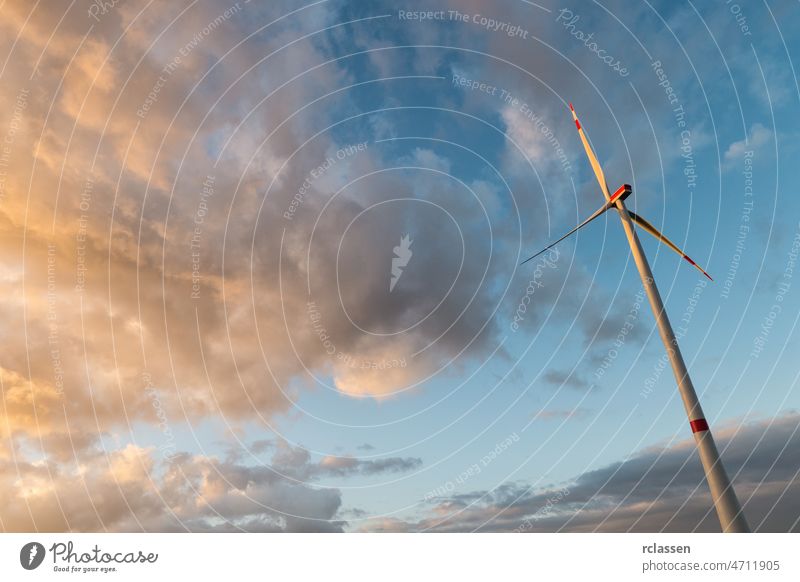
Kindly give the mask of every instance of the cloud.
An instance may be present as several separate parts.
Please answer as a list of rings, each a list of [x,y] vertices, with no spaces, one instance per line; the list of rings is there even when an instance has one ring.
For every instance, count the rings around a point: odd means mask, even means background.
[[[547,112],[533,112],[527,104],[518,106],[507,105],[502,108],[502,117],[508,138],[520,148],[527,158],[533,161],[539,170],[546,168],[551,173],[557,168],[568,173],[571,169],[571,162],[569,154],[555,132],[547,124],[546,120],[550,118]]]
[[[582,407],[578,407],[573,409],[543,409],[535,413],[532,417],[536,420],[541,420],[545,421],[550,420],[565,420],[579,418],[585,418],[592,412]]]
[[[67,432],[65,421],[96,423],[101,433],[135,420],[156,425],[152,393],[173,424],[217,417],[237,422],[285,413],[300,390],[325,383],[352,397],[382,398],[414,390],[432,376],[446,375],[468,362],[479,362],[496,348],[522,279],[508,280],[523,239],[513,208],[543,224],[542,197],[525,195],[514,200],[492,178],[461,182],[450,151],[440,144],[415,143],[403,154],[380,148],[357,126],[316,133],[353,112],[345,94],[324,95],[355,80],[345,61],[317,67],[332,56],[331,37],[297,38],[338,20],[338,12],[315,5],[237,47],[253,22],[252,9],[279,16],[281,7],[244,7],[223,20],[216,5],[195,5],[160,34],[162,25],[180,13],[180,7],[146,8],[146,2],[125,2],[95,25],[87,42],[80,43],[90,23],[80,9],[55,19],[52,11],[29,11],[18,1],[1,24],[7,44],[19,34],[9,73],[23,85],[35,63],[42,73],[28,99],[13,151],[16,172],[8,177],[0,227],[7,241],[0,257],[9,270],[3,281],[6,356],[3,367],[15,390],[9,424],[20,430]],[[493,102],[512,134],[533,154],[543,137],[536,125]],[[388,292],[392,250],[404,234],[412,235],[414,253],[394,291]],[[402,119],[387,113],[364,120],[367,130],[376,118],[402,128]],[[20,87],[8,82],[0,90],[13,102]],[[363,43],[376,28],[357,29]],[[532,310],[524,323],[530,327],[539,320]],[[556,296],[556,283],[537,302]],[[412,34],[433,35],[428,27],[417,27]],[[566,303],[581,301],[579,290]]]
[[[550,369],[543,375],[543,380],[551,384],[557,388],[568,387],[578,389],[584,389],[590,385],[582,378],[578,374],[575,370],[569,371],[565,371]]]
[[[746,152],[760,149],[764,145],[771,141],[773,137],[773,131],[759,123],[756,123],[751,126],[749,134],[745,139],[734,142],[729,146],[724,155],[725,163],[729,166],[738,161],[744,156]]]
[[[40,449],[36,441],[15,438],[15,454],[0,455],[0,493],[5,501],[0,513],[4,531],[341,531],[345,523],[337,516],[341,505],[341,492],[335,487],[317,487],[312,482],[324,478],[342,478],[357,475],[375,476],[412,470],[421,466],[421,460],[414,458],[357,459],[352,457],[325,457],[315,463],[304,449],[278,441],[270,463],[256,465],[202,455],[139,447],[131,444],[116,450],[106,450],[97,439],[76,433],[47,439]],[[26,461],[26,454],[38,449],[39,460]],[[68,454],[64,449],[64,443],[70,443]]]
[[[195,5],[160,34],[182,7],[152,7],[132,1],[114,8],[81,44],[90,24],[84,11],[33,10],[23,2],[9,3],[0,41],[11,57],[0,95],[13,104],[21,88],[30,88],[10,155],[15,167],[5,181],[0,227],[5,242],[0,252],[4,354],[0,367],[4,404],[0,426],[0,489],[10,508],[1,515],[5,530],[160,531],[341,529],[339,490],[314,484],[323,479],[369,478],[419,469],[419,457],[358,458],[342,455],[313,460],[308,452],[278,441],[255,443],[252,452],[271,456],[268,464],[257,466],[236,451],[219,459],[210,454],[165,452],[122,442],[117,435],[138,432],[138,426],[178,434],[209,419],[238,427],[287,413],[300,390],[325,383],[352,397],[380,398],[414,389],[430,376],[448,373],[465,358],[478,360],[497,346],[498,310],[514,259],[494,249],[517,242],[509,217],[495,218],[497,208],[510,203],[490,180],[458,181],[447,151],[423,143],[398,156],[375,147],[347,149],[372,138],[352,127],[315,133],[352,112],[348,94],[323,95],[354,81],[345,61],[317,67],[331,57],[322,38],[299,39],[335,18],[322,6],[309,8],[307,17],[287,19],[228,53],[252,29],[247,10],[272,10],[249,5],[202,37],[187,56],[181,51],[220,13],[215,5]],[[414,253],[393,293],[388,292],[392,252],[403,233],[412,235]],[[294,214],[285,216],[307,180]],[[403,164],[421,169],[384,171]]]
[[[386,521],[379,519],[365,523],[362,529],[380,531],[562,531],[657,532],[720,531],[692,439],[668,446],[647,448],[630,458],[583,474],[570,481],[543,489],[532,489],[523,482],[506,483],[490,491],[479,491],[440,499],[427,517],[415,522]],[[731,424],[716,433],[717,442],[751,527],[760,532],[800,531],[800,483],[797,478],[800,467],[800,413],[790,412],[775,419],[749,423],[741,426]]]
[[[52,11],[29,11],[18,1],[1,24],[7,48],[19,33],[11,73],[21,84],[37,61],[42,72],[29,96],[12,154],[18,165],[8,179],[0,226],[7,241],[1,254],[10,276],[3,278],[6,356],[3,366],[14,391],[11,425],[21,430],[65,430],[64,420],[97,423],[102,432],[135,420],[157,425],[147,386],[152,383],[160,405],[174,424],[209,417],[243,421],[285,413],[298,390],[324,382],[355,397],[383,397],[412,389],[433,374],[447,373],[453,359],[481,356],[496,347],[498,295],[511,262],[507,256],[489,253],[484,243],[494,230],[498,246],[514,238],[481,204],[497,205],[497,194],[487,182],[462,185],[450,175],[450,156],[427,147],[413,148],[409,156],[386,160],[377,147],[348,151],[353,141],[370,141],[370,132],[351,140],[332,130],[308,139],[350,110],[344,94],[318,100],[333,88],[353,82],[346,62],[317,67],[331,57],[323,38],[297,39],[337,19],[324,6],[312,7],[229,52],[250,29],[253,9],[279,16],[281,9],[247,6],[218,22],[220,7],[195,5],[160,35],[161,29],[181,8],[145,8],[146,2],[125,2],[96,24],[88,41],[80,42],[90,23],[81,9],[55,19]],[[393,294],[388,292],[392,250],[404,233],[412,233],[416,251]],[[306,179],[309,183],[290,220],[285,217]],[[382,172],[394,164],[419,165],[422,170]],[[13,101],[19,88],[9,81],[0,91]],[[319,326],[310,318],[309,303],[319,312]],[[352,176],[370,176],[351,184]]]
[[[418,468],[422,465],[422,460],[418,458],[400,458],[396,457],[374,460],[360,460],[350,457],[326,456],[320,462],[319,466],[321,475],[344,476],[357,474],[366,475],[376,475],[386,473],[393,473],[409,471]]]

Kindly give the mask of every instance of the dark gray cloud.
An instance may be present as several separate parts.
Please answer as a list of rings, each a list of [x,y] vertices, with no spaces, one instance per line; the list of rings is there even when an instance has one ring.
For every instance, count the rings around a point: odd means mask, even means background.
[[[480,491],[435,500],[432,516],[413,522],[376,520],[363,528],[387,531],[521,531],[544,532],[563,531],[658,532],[720,531],[693,442],[684,441],[673,446],[651,447],[628,459],[582,474],[570,482],[534,492],[523,482],[506,483],[491,491]],[[728,427],[717,431],[718,444],[751,527],[760,532],[800,531],[800,414],[792,411],[773,420]]]
[[[275,446],[276,451],[272,458],[272,463],[276,470],[297,479],[310,480],[331,477],[347,477],[355,475],[373,476],[385,473],[395,473],[408,471],[418,468],[422,465],[422,460],[414,457],[390,457],[374,459],[362,459],[348,455],[328,455],[323,457],[317,462],[311,462],[311,456],[309,452],[301,447],[293,446],[283,441],[278,441]]]
[[[579,372],[577,370],[565,371],[550,369],[544,375],[542,379],[557,388],[568,387],[578,389],[584,389],[589,386],[588,382],[579,376]]]
[[[418,458],[407,458],[395,457],[373,460],[361,460],[351,457],[334,457],[330,456],[322,459],[318,467],[317,474],[321,476],[334,476],[341,477],[359,474],[367,476],[388,473],[395,473],[404,472],[416,469],[422,466],[422,460]]]

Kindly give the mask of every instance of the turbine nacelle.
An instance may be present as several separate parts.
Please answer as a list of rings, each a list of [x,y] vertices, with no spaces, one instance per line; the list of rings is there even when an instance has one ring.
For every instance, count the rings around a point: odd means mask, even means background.
[[[608,202],[614,202],[617,200],[623,201],[629,197],[632,192],[632,187],[628,184],[623,184],[618,190],[614,192]]]

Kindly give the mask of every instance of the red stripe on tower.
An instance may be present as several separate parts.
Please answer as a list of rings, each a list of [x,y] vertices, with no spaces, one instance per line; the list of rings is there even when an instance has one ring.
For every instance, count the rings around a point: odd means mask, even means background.
[[[693,433],[695,433],[709,430],[709,426],[705,418],[701,418],[699,419],[691,420],[690,424]]]

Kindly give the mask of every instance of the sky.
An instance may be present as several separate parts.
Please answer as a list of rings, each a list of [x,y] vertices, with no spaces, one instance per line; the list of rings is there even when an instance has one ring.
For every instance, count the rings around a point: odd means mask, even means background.
[[[518,531],[719,531],[679,394],[621,227],[611,212],[529,264],[519,263],[591,214],[603,200],[568,110],[572,102],[614,189],[632,184],[628,208],[646,217],[711,274],[713,282],[643,232],[642,242],[718,445],[753,530],[800,531],[800,368],[793,356],[800,344],[800,212],[798,155],[800,15],[796,2],[532,1],[194,1],[36,2],[6,0],[0,7],[0,259],[2,295],[0,374],[0,529],[4,531]]]

